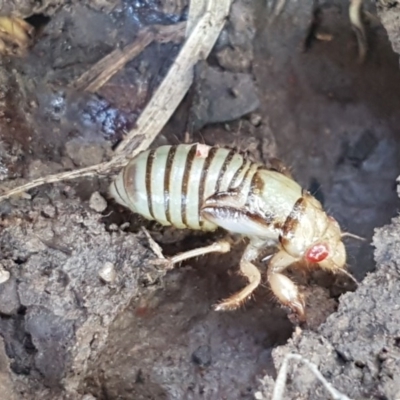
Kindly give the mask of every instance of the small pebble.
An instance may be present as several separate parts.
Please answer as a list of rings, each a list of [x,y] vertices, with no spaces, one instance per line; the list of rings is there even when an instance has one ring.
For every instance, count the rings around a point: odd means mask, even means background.
[[[32,198],[32,196],[28,193],[26,192],[22,192],[20,195],[22,199],[27,200],[33,199]]]
[[[0,284],[1,284],[8,281],[10,278],[10,272],[4,269],[4,268],[0,263]]]
[[[54,206],[50,205],[46,205],[45,207],[44,205],[43,211],[42,211],[44,215],[45,216],[49,218],[54,218],[56,214],[56,210]]]
[[[119,229],[118,225],[114,223],[110,224],[108,229],[111,231],[118,231]]]
[[[85,142],[81,139],[77,138],[73,139],[66,143],[65,148],[65,155],[69,157],[77,167],[86,167],[102,163],[105,151],[103,147],[104,143]]]
[[[114,264],[110,262],[106,262],[102,268],[99,272],[99,277],[106,283],[112,283],[115,281],[116,277],[116,273]]]
[[[105,199],[101,196],[99,192],[94,192],[91,196],[90,198],[89,205],[90,208],[99,213],[103,212],[107,207],[107,203]]]
[[[1,314],[10,316],[16,313],[20,307],[20,303],[19,296],[17,290],[17,284],[15,278],[10,278],[7,282],[3,282],[0,286],[0,312]]]
[[[95,398],[94,396],[90,394],[87,394],[83,396],[82,399],[83,400],[96,400],[96,396]]]
[[[400,198],[400,176],[396,179],[397,187],[397,193]]]
[[[231,95],[236,98],[239,97],[240,94],[237,88],[231,88],[230,91]]]
[[[120,230],[124,230],[129,228],[130,224],[129,222],[126,222],[122,224],[121,223]]]
[[[261,123],[262,119],[261,115],[256,113],[252,113],[250,117],[250,122],[253,126],[258,127]]]

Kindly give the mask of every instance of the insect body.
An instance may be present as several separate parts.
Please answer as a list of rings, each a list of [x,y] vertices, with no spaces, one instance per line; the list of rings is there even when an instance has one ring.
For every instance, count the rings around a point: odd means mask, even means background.
[[[0,53],[7,55],[14,55],[23,56],[33,41],[35,31],[34,27],[24,20],[16,17],[12,17],[0,16]]]
[[[249,282],[245,288],[216,306],[217,310],[234,309],[249,297],[261,282],[261,275],[257,267],[252,263],[266,246],[275,245],[278,251],[269,259],[268,278],[272,290],[281,303],[291,307],[300,317],[304,317],[304,301],[295,284],[282,273],[289,265],[301,260],[307,263],[316,263],[329,270],[345,270],[346,252],[342,240],[342,232],[337,222],[326,214],[317,200],[300,186],[282,169],[276,169],[252,162],[232,150],[196,144],[173,146],[163,146],[140,153],[123,169],[110,186],[110,192],[117,202],[151,220],[155,220],[164,225],[208,231],[221,227],[233,233],[240,234],[249,238],[249,243],[240,261],[240,270]],[[226,252],[230,246],[225,242],[181,254],[178,261],[214,251]]]

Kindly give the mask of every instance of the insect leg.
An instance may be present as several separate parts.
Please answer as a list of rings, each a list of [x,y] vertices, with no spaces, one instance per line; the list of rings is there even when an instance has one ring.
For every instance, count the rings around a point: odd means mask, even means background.
[[[221,253],[225,253],[230,251],[230,245],[228,241],[222,240],[212,244],[208,246],[203,247],[187,251],[176,255],[170,258],[170,262],[173,264],[181,262],[188,259],[215,252]]]
[[[305,316],[305,307],[304,300],[298,290],[297,286],[287,277],[281,273],[285,269],[290,265],[298,260],[289,255],[285,250],[281,250],[275,254],[270,261],[267,274],[271,289],[280,302],[285,305],[290,307],[302,320]]]
[[[231,296],[215,306],[215,311],[221,311],[232,310],[237,308],[244,302],[249,298],[254,291],[259,285],[261,281],[261,276],[260,272],[256,266],[249,261],[257,258],[259,251],[259,247],[250,242],[245,251],[241,259],[240,264],[240,271],[247,279],[249,283],[246,287],[239,292]]]
[[[219,241],[207,246],[191,250],[181,253],[167,259],[162,253],[161,247],[157,244],[147,231],[143,227],[143,230],[147,237],[151,248],[158,258],[152,262],[155,265],[164,265],[166,269],[172,269],[176,263],[179,263],[185,260],[203,255],[214,252],[225,253],[230,251],[230,244],[228,241],[224,240]]]

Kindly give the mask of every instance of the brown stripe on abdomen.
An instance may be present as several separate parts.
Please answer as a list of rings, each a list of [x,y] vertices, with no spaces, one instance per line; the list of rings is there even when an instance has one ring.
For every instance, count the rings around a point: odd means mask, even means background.
[[[221,168],[218,178],[216,186],[216,192],[219,192],[221,189],[221,185],[226,171],[232,159],[236,153],[234,152],[236,151],[231,150],[228,154]]]
[[[218,150],[218,148],[214,147],[212,148],[211,148],[204,163],[199,184],[199,204],[198,211],[200,226],[201,228],[204,224],[204,222],[200,217],[200,211],[203,203],[205,199],[204,200],[204,195],[207,176],[208,170]]]
[[[246,199],[248,199],[251,194],[251,186],[253,179],[253,178],[256,173],[258,168],[256,170],[256,165],[252,163],[250,163],[248,168],[242,180],[237,188],[238,192],[243,192],[245,189],[246,183],[248,186],[246,195]],[[252,178],[251,174],[253,174]]]
[[[149,209],[150,216],[154,219],[153,207],[152,200],[152,191],[151,186],[152,172],[153,164],[155,153],[155,149],[154,149],[149,152],[146,163],[146,172],[145,183],[147,196],[147,200]]]
[[[171,222],[170,203],[170,199],[171,171],[177,148],[176,146],[171,146],[168,152],[165,169],[164,178],[164,204],[166,219],[170,224]]]
[[[182,183],[181,202],[182,221],[184,225],[188,226],[187,219],[187,201],[188,187],[190,178],[190,174],[193,163],[194,158],[196,157],[197,149],[197,145],[193,145],[188,154],[186,159],[185,166]],[[191,183],[195,185],[195,182]]]
[[[264,188],[264,182],[259,176],[257,173],[259,171],[263,170],[263,166],[259,166],[257,169],[256,173],[253,175],[250,186],[250,193],[253,194],[258,195],[263,192]]]
[[[279,240],[283,247],[289,243],[287,242],[291,239],[292,235],[296,229],[300,219],[305,209],[305,201],[303,197],[300,197],[296,202],[293,207],[290,213],[286,219],[284,223],[282,228],[282,232],[279,238]]]
[[[232,179],[230,187],[235,188],[239,183],[240,174],[247,168],[250,168],[251,164],[252,163],[247,160],[246,161],[243,157],[243,162],[241,166],[238,169]]]

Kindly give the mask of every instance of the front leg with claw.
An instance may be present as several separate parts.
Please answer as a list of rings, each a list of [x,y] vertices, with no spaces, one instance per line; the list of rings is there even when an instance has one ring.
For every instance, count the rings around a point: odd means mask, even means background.
[[[282,304],[291,308],[301,320],[305,320],[305,307],[304,300],[297,287],[290,279],[281,273],[285,269],[298,260],[290,255],[284,250],[280,250],[271,258],[268,269],[268,279],[271,289],[274,294]]]
[[[268,271],[268,279],[272,291],[282,305],[287,306],[293,310],[300,320],[305,320],[305,307],[304,300],[297,287],[290,279],[281,273],[285,269],[290,265],[299,260],[289,255],[285,250],[279,250],[270,260]],[[265,246],[265,243],[252,240],[248,245],[240,261],[240,271],[244,277],[248,280],[248,284],[239,292],[224,300],[214,307],[218,311],[234,310],[238,308],[250,297],[261,282],[261,275],[259,270],[251,261],[255,260]]]

